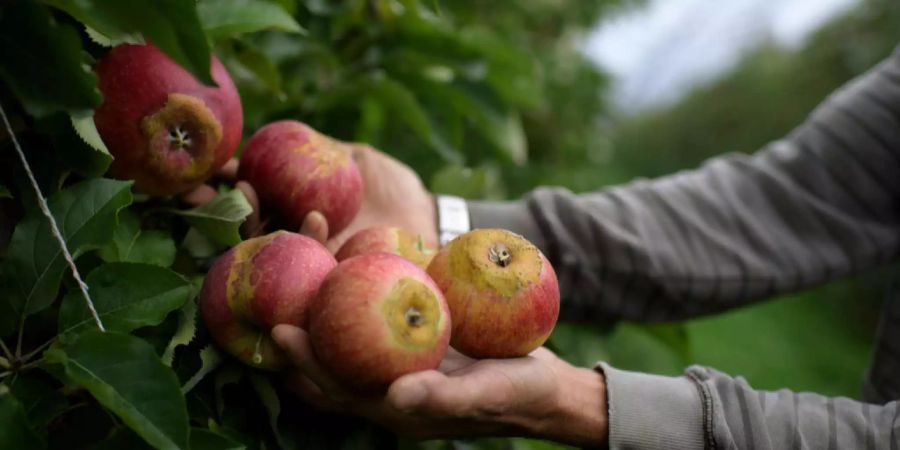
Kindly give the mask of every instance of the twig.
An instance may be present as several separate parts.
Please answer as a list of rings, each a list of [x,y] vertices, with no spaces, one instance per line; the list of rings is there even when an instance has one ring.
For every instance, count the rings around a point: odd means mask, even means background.
[[[26,315],[23,310],[19,323],[15,353],[15,358],[20,360],[21,355],[22,347],[24,332],[24,326]]]
[[[88,287],[82,279],[71,254],[59,229],[55,219],[52,214],[21,147],[6,115],[4,108],[0,104],[0,115],[9,134],[31,184],[37,197],[39,206],[42,212],[47,218],[50,224],[52,234],[59,244],[64,257],[70,268],[74,279],[78,285],[82,293],[93,318],[97,326],[101,331],[105,331],[103,324],[88,293]],[[17,355],[20,355],[22,336],[22,327],[20,327],[19,334],[19,339],[17,345]],[[23,319],[19,324],[24,324],[24,311],[23,314]]]
[[[56,340],[53,338],[44,343],[34,350],[30,352],[22,357],[22,361],[27,361],[34,357],[35,355],[43,350],[52,344]]]
[[[3,340],[0,340],[0,349],[4,354],[4,356],[8,359],[13,359],[13,355],[8,348]]]
[[[43,362],[43,357],[23,365],[18,368],[17,372],[20,372],[36,367]]]

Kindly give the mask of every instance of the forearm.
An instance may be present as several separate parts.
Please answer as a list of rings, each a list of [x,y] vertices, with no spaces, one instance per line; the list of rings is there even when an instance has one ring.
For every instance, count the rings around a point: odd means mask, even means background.
[[[695,366],[688,369],[683,377],[663,377],[619,370],[603,365],[608,381],[609,415],[609,445],[611,449],[627,449],[648,450],[676,448],[692,449],[713,448],[775,449],[788,448],[889,448],[900,443],[900,436],[893,431],[900,423],[897,401],[881,405],[866,404],[845,398],[830,398],[815,394],[786,391],[766,392],[753,390],[741,377],[736,379],[711,369]]]
[[[537,189],[521,201],[501,204],[469,202],[473,227],[501,226],[520,232],[541,246],[557,270],[568,316],[586,318],[676,319],[720,311],[755,299],[795,290],[867,269],[895,259],[900,247],[900,215],[896,200],[900,195],[900,182],[895,175],[900,169],[900,50],[892,58],[832,96],[793,133],[752,156],[731,154],[711,161],[701,168],[650,181],[640,181],[590,194],[576,195],[561,189]]]

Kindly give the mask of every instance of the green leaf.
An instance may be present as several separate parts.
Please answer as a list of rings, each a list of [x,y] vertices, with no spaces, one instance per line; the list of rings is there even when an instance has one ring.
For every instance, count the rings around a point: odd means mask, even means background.
[[[225,37],[264,30],[274,30],[286,32],[300,33],[304,31],[288,12],[278,5],[267,1],[255,0],[200,0],[197,6],[199,16],[207,35],[214,41]]]
[[[193,301],[187,301],[180,310],[178,327],[175,332],[161,358],[164,364],[171,367],[173,360],[175,351],[178,346],[187,345],[194,339],[197,329],[197,303]]]
[[[184,398],[180,392],[176,375],[159,360],[151,346],[144,341],[131,335],[109,332],[105,333],[91,330],[81,335],[77,341],[67,347],[50,349],[45,354],[46,362],[60,364],[64,367],[66,377],[86,389],[105,407],[117,416],[148,443],[156,448],[169,449],[187,449],[189,432],[187,410]]]
[[[252,208],[243,194],[240,190],[235,189],[225,193],[221,193],[208,203],[193,209],[175,211],[175,213],[181,215],[202,234],[208,237],[218,244],[230,246],[235,245],[241,241],[239,230],[240,226],[248,215],[252,213]]]
[[[280,98],[284,97],[282,90],[282,78],[277,66],[267,55],[258,49],[242,42],[238,49],[235,50],[234,55],[236,59],[245,69],[251,73],[268,89]]]
[[[204,428],[192,428],[190,435],[190,446],[191,450],[243,450],[247,448],[244,445],[234,441],[227,437]]]
[[[112,160],[112,156],[99,134],[94,121],[94,111],[87,112],[75,113],[71,114],[71,119],[72,125],[78,136],[88,145],[95,150],[107,156]]]
[[[95,308],[107,330],[126,333],[144,326],[151,326],[160,324],[170,312],[179,308],[192,297],[194,290],[193,285],[187,280],[171,270],[153,265],[133,263],[109,263],[100,266],[91,272],[86,279]],[[72,291],[64,299],[60,307],[59,320],[59,332],[61,339],[70,339],[79,332],[95,326],[93,319],[87,308],[80,291]]]
[[[32,211],[17,226],[11,239],[2,273],[4,281],[0,286],[5,291],[0,303],[0,337],[9,331],[9,323],[1,318],[10,313],[14,325],[28,315],[44,309],[51,304],[56,297],[63,274],[67,267],[58,242],[51,234],[48,220],[38,211]],[[56,219],[60,231],[72,255],[76,258],[87,250],[100,247],[109,241],[115,228],[117,213],[132,201],[129,182],[104,179],[93,179],[73,185],[51,197],[49,201],[50,210]]]
[[[142,34],[146,41],[152,42],[173,59],[192,73],[201,81],[209,85],[213,84],[210,72],[210,49],[198,17],[195,3],[190,1],[176,0],[158,0],[154,1],[134,0],[41,0],[46,3],[64,11],[90,28],[114,41],[128,40],[128,36],[137,33]]]
[[[200,351],[201,366],[198,370],[182,387],[182,392],[185,394],[192,390],[203,378],[217,368],[224,360],[221,353],[214,347],[209,344]]]
[[[70,26],[56,23],[46,9],[30,1],[17,1],[5,6],[0,17],[0,60],[5,61],[0,66],[0,75],[23,104],[29,114],[39,117],[61,110],[73,112],[93,109],[101,103],[101,97],[96,85],[96,79],[84,62],[80,38],[76,30]]]
[[[0,199],[9,198],[14,198],[8,187],[4,185],[0,185]]]
[[[222,416],[225,410],[225,403],[224,388],[229,385],[238,383],[243,377],[244,373],[241,367],[236,363],[227,364],[222,370],[217,371],[214,377],[214,390],[216,402],[216,410],[218,415]]]
[[[371,82],[369,93],[376,96],[383,105],[397,118],[401,120],[423,141],[431,147],[448,162],[461,163],[461,157],[458,153],[439,137],[432,126],[431,121],[412,91],[402,84],[390,78],[384,76],[374,78]]]
[[[44,448],[45,444],[41,441],[31,428],[28,421],[23,407],[17,399],[11,394],[10,390],[6,385],[0,384],[0,428],[0,449],[37,449]]]
[[[99,251],[99,255],[107,262],[131,262],[151,264],[167,267],[171,266],[174,261],[177,252],[174,241],[169,233],[158,230],[141,230],[139,217],[130,210],[126,209],[119,214],[119,223],[111,242]]]
[[[477,96],[458,86],[442,83],[430,82],[421,84],[420,88],[429,96],[448,106],[467,119],[469,123],[505,159],[516,164],[524,164],[527,159],[527,143],[522,123],[520,117],[513,111],[501,112]]]
[[[27,418],[33,429],[39,431],[46,430],[47,426],[57,417],[66,410],[68,403],[60,388],[38,376],[31,373],[17,376],[10,386],[12,393],[23,405]]]
[[[37,159],[35,154],[28,154],[33,170],[37,164],[42,169],[48,169],[57,172],[64,177],[70,172],[75,172],[87,178],[96,178],[102,176],[107,170],[113,159],[108,152],[100,151],[93,147],[78,135],[78,127],[87,127],[78,117],[86,116],[90,117],[90,113],[74,113],[70,114],[58,113],[43,118],[35,122],[35,129],[48,136],[52,145],[49,149],[48,154]],[[40,151],[32,146],[29,151]],[[83,132],[90,132],[82,128]]]
[[[213,257],[217,252],[217,247],[215,243],[211,241],[208,237],[200,233],[195,227],[191,227],[185,235],[185,237],[181,245],[192,257],[200,259]]]
[[[268,378],[256,373],[250,373],[249,378],[251,383],[265,409],[269,419],[270,427],[281,448],[290,448],[284,441],[279,430],[278,422],[281,412],[281,403],[278,394]]]

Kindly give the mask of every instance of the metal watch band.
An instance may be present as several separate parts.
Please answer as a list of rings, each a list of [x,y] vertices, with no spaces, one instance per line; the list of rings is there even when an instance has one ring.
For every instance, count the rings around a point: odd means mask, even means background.
[[[471,230],[471,226],[468,208],[465,200],[459,197],[446,195],[437,195],[436,198],[438,221],[439,240],[441,247],[458,236]]]

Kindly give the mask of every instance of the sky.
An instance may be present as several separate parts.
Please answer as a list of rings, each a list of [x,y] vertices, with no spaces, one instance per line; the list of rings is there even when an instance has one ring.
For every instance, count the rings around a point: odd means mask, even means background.
[[[613,97],[617,105],[627,112],[675,101],[691,87],[713,78],[739,61],[741,54],[767,37],[785,46],[799,46],[810,33],[836,16],[859,4],[859,0],[648,0],[646,7],[633,9],[599,23],[586,40],[584,50],[590,58],[615,77]]]

